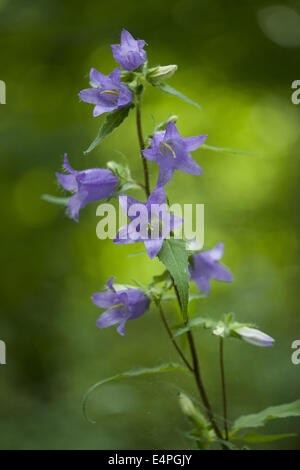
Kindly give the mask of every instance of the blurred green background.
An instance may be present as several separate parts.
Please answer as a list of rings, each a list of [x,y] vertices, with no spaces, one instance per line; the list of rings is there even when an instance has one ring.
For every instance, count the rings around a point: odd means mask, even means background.
[[[231,284],[214,283],[209,298],[198,304],[196,312],[219,318],[225,312],[234,311],[240,321],[252,321],[276,339],[275,348],[266,350],[233,340],[225,346],[230,421],[238,416],[299,398],[300,367],[291,363],[291,342],[300,338],[299,311],[299,137],[300,109],[291,102],[291,82],[299,77],[300,1],[226,0],[146,0],[142,2],[57,0],[21,1],[0,0],[1,78],[7,85],[7,105],[1,105],[1,249],[2,261],[0,338],[7,343],[7,364],[0,366],[0,448],[5,449],[191,449],[192,443],[183,435],[190,428],[178,405],[178,391],[185,389],[196,401],[198,397],[192,380],[174,373],[108,385],[97,391],[90,402],[90,412],[98,421],[94,426],[86,422],[81,413],[81,399],[88,387],[98,380],[138,365],[149,366],[177,359],[154,307],[137,321],[128,323],[125,338],[120,337],[113,328],[101,331],[94,326],[100,312],[89,299],[114,274],[119,284],[135,278],[148,283],[153,274],[162,272],[162,265],[145,257],[128,257],[129,253],[140,250],[140,245],[120,247],[96,238],[96,202],[81,212],[79,225],[67,218],[63,209],[40,200],[42,193],[63,195],[56,182],[54,172],[60,169],[64,152],[68,153],[72,166],[77,169],[99,166],[112,159],[119,159],[116,150],[125,153],[137,178],[142,176],[133,113],[121,127],[88,156],[82,154],[95,136],[103,118],[92,119],[92,106],[79,101],[77,93],[88,85],[88,71],[93,66],[106,75],[116,66],[109,45],[118,43],[121,29],[125,27],[136,37],[146,39],[149,64],[178,64],[179,70],[169,83],[202,104],[202,111],[155,89],[146,90],[144,108],[144,131],[152,131],[153,119],[158,122],[171,114],[179,114],[178,128],[183,135],[208,134],[207,144],[247,150],[264,156],[256,157],[222,155],[200,149],[193,155],[205,172],[200,178],[178,173],[167,188],[172,202],[205,203],[205,247],[211,247],[221,240],[225,243],[224,263],[232,270],[236,281]],[[204,378],[217,414],[221,415],[220,386],[216,338],[199,331],[196,336]],[[299,420],[287,419],[270,423],[267,429],[270,433],[299,431]],[[292,438],[263,448],[300,448],[300,438]],[[166,306],[170,323],[176,322],[174,305]],[[153,164],[152,184],[156,174]]]

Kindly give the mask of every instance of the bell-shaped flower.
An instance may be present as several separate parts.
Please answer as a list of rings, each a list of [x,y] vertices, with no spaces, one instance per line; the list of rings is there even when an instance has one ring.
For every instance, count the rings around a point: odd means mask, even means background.
[[[112,71],[109,76],[103,75],[94,68],[92,68],[90,72],[90,82],[93,88],[83,89],[79,94],[80,99],[85,102],[90,103],[95,105],[93,112],[93,116],[96,117],[104,113],[120,109],[130,104],[133,100],[133,96],[128,86],[121,82],[121,68],[118,68]]]
[[[140,202],[129,196],[119,196],[119,201],[124,211],[128,216],[130,220],[129,224],[121,228],[114,239],[114,243],[119,244],[126,244],[139,242],[143,242],[150,258],[154,258],[159,252],[162,246],[164,239],[175,229],[182,225],[183,221],[180,217],[171,214],[167,211],[166,200],[166,195],[163,187],[156,187],[150,195],[146,203]]]
[[[89,169],[81,171],[77,171],[71,168],[66,154],[65,153],[63,169],[69,174],[56,173],[57,178],[64,189],[73,193],[68,202],[67,207],[71,217],[78,222],[79,214],[80,209],[84,208],[87,203],[93,202],[108,198],[112,195],[113,190],[119,181],[117,177],[108,169]]]
[[[127,289],[116,291],[113,286],[113,282],[114,278],[112,277],[107,283],[108,291],[104,292],[95,293],[92,297],[94,304],[99,307],[105,309],[97,321],[96,324],[98,328],[106,328],[118,324],[117,331],[120,335],[125,335],[125,325],[128,320],[136,319],[145,313],[149,306],[150,300],[140,289]]]
[[[219,242],[213,249],[194,254],[193,257],[193,261],[189,267],[190,275],[190,279],[194,281],[197,285],[200,290],[209,295],[210,287],[210,279],[212,279],[225,282],[229,282],[233,281],[233,277],[230,271],[223,265],[218,261],[222,258],[224,250],[224,244]]]
[[[203,172],[201,168],[193,159],[190,152],[199,148],[203,143],[207,137],[206,135],[185,138],[180,135],[174,123],[170,121],[167,126],[165,131],[160,131],[155,133],[152,139],[151,148],[143,150],[144,157],[151,161],[156,162],[159,166],[159,176],[157,186],[165,186],[173,177],[175,169],[188,174],[197,175],[201,175]]]
[[[136,69],[146,62],[147,58],[147,55],[143,48],[147,43],[143,40],[135,40],[131,34],[127,30],[123,29],[121,35],[121,44],[113,45],[111,46],[114,58],[125,70],[130,71]]]

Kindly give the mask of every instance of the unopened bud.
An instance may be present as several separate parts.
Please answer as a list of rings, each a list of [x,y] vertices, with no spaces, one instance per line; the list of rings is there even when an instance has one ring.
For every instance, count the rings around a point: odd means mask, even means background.
[[[147,76],[147,78],[151,81],[159,81],[167,79],[173,76],[173,75],[176,71],[178,67],[178,66],[174,64],[175,65],[161,66],[157,67],[150,70]]]
[[[199,427],[204,428],[206,427],[206,420],[199,410],[195,407],[193,403],[189,397],[183,393],[179,393],[179,401],[181,408],[183,412],[191,421],[192,422]]]
[[[264,347],[272,347],[275,340],[273,338],[257,329],[248,327],[241,327],[236,329],[235,328],[235,333],[239,335],[244,341],[248,342],[257,346]]]

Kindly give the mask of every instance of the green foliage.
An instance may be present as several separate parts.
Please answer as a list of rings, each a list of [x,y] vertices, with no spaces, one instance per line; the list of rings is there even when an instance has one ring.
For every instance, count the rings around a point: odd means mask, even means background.
[[[268,435],[267,435],[251,432],[250,432],[242,436],[239,436],[235,435],[231,436],[232,439],[241,441],[243,442],[256,444],[267,442],[271,442],[287,438],[296,436],[297,435],[292,433],[288,434]]]
[[[132,178],[130,169],[127,163],[122,164],[114,161],[110,161],[107,163],[107,167],[113,174],[119,178],[119,182],[113,194],[114,198],[120,194],[123,194],[131,189],[141,189],[142,186]]]
[[[186,243],[182,240],[172,238],[170,239],[165,239],[162,247],[158,255],[158,257],[165,266],[171,275],[179,295],[180,299],[182,312],[185,318],[187,314],[189,293],[189,283],[188,260],[188,253],[186,247]]]
[[[224,147],[219,147],[213,146],[206,144],[202,144],[200,148],[204,150],[210,150],[215,152],[229,154],[234,155],[249,156],[254,157],[258,157],[261,156],[250,152],[249,152],[238,150],[233,149]]]
[[[106,115],[104,122],[100,128],[98,135],[88,148],[84,153],[85,154],[90,152],[101,143],[101,141],[111,133],[126,119],[128,115],[130,110],[133,106],[131,103],[130,105],[110,113]]]
[[[215,328],[216,328],[217,323],[215,320],[198,316],[190,320],[186,325],[177,327],[177,331],[175,332],[173,336],[174,338],[182,335],[186,333],[190,330],[194,328],[201,328],[213,330]]]
[[[90,387],[84,396],[82,405],[83,413],[86,419],[91,422],[95,424],[95,421],[90,420],[87,414],[87,402],[92,392],[97,388],[104,384],[126,378],[135,377],[146,375],[162,373],[171,372],[175,371],[186,372],[188,369],[176,363],[171,362],[169,363],[165,363],[151,368],[139,367],[115,375],[104,379],[96,383]]]
[[[193,429],[187,433],[187,437],[194,440],[199,450],[208,450],[211,444],[216,438],[215,434],[207,420],[198,408],[194,405],[192,401],[188,396],[183,393],[179,393],[179,400],[180,406],[183,412],[187,417],[193,426]]]
[[[270,420],[281,418],[285,418],[294,416],[300,416],[300,400],[297,400],[292,403],[269,407],[256,414],[253,414],[242,416],[235,421],[233,427],[234,434],[237,430],[247,428],[254,428],[263,426]]]
[[[200,109],[201,109],[201,106],[196,102],[187,97],[182,93],[178,91],[166,83],[164,82],[160,82],[156,83],[150,83],[154,86],[158,88],[162,91],[173,96],[177,97],[186,102],[195,106]]]

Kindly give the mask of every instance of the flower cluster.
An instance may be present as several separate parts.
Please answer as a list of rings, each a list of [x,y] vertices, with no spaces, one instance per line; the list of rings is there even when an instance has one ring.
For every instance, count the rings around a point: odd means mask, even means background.
[[[166,269],[145,286],[136,281],[137,287],[115,284],[113,276],[107,283],[107,289],[93,294],[92,300],[96,306],[104,310],[96,322],[97,328],[106,328],[117,324],[117,333],[124,336],[126,322],[140,317],[148,310],[151,300],[157,306],[168,334],[185,365],[195,376],[196,383],[207,412],[207,419],[203,417],[190,400],[182,394],[180,398],[182,409],[196,428],[193,432],[197,437],[199,448],[207,448],[214,440],[222,443],[229,438],[226,418],[224,432],[219,428],[200,378],[196,348],[191,329],[200,326],[210,330],[220,341],[221,370],[224,375],[223,354],[223,340],[228,337],[234,337],[257,346],[268,347],[273,345],[275,340],[251,325],[235,322],[231,314],[225,315],[224,320],[219,322],[201,317],[189,318],[189,291],[190,281],[194,282],[201,293],[198,297],[209,296],[212,280],[228,283],[234,280],[229,269],[220,262],[224,252],[224,245],[221,241],[211,250],[204,250],[191,240],[178,239],[174,232],[184,223],[181,217],[171,214],[167,207],[166,185],[178,177],[175,171],[197,176],[203,175],[203,170],[190,154],[202,146],[207,138],[205,134],[184,138],[176,127],[177,117],[172,116],[155,126],[154,130],[144,139],[141,123],[141,111],[142,95],[147,84],[199,107],[199,105],[163,82],[177,71],[177,65],[160,66],[148,68],[145,40],[136,40],[127,30],[121,32],[121,43],[111,46],[114,59],[121,65],[106,76],[92,67],[89,74],[91,87],[79,92],[80,100],[94,105],[93,117],[107,114],[96,138],[85,153],[89,153],[110,133],[122,123],[132,109],[136,109],[137,132],[144,175],[144,183],[133,180],[129,168],[114,162],[107,163],[107,168],[95,168],[79,171],[73,170],[65,154],[62,173],[55,173],[60,185],[71,194],[67,201],[67,211],[71,218],[78,222],[80,210],[90,203],[118,196],[120,205],[129,219],[128,224],[120,228],[114,239],[115,244],[143,243],[150,259],[157,257]],[[172,331],[164,314],[162,304],[171,296],[166,293],[172,289],[182,314],[183,324],[176,325]],[[154,190],[150,189],[148,162],[156,163],[160,169]],[[186,358],[175,338],[181,334],[187,334],[187,340],[190,350],[190,359]],[[141,202],[126,193],[132,188],[144,189],[146,198]]]
[[[181,136],[174,122],[170,119],[154,133],[149,146],[141,149],[143,158],[159,165],[159,175],[155,188],[144,203],[124,194],[119,195],[119,203],[126,213],[130,221],[128,225],[120,229],[114,240],[114,244],[123,244],[143,242],[150,259],[158,256],[165,238],[183,223],[182,219],[167,212],[165,186],[173,179],[175,170],[192,175],[202,175],[203,171],[191,156],[191,152],[196,150],[205,142],[207,135],[188,137]],[[123,68],[118,67],[107,76],[92,68],[90,72],[90,83],[92,87],[80,91],[79,96],[81,100],[94,105],[93,116],[96,117],[104,113],[112,113],[127,107],[140,97],[141,78],[146,76],[150,83],[168,78],[178,69],[176,65],[151,68],[146,68],[147,55],[144,49],[146,42],[142,40],[136,40],[127,30],[121,32],[121,44],[111,45],[114,58]],[[56,173],[59,182],[64,189],[72,193],[67,204],[68,213],[76,222],[79,218],[79,212],[86,204],[111,197],[119,183],[118,176],[108,169],[101,168],[78,171],[72,169],[65,154],[63,168],[66,173]],[[124,335],[124,325],[127,320],[139,317],[147,310],[150,300],[144,294],[141,301],[141,291],[132,289],[115,292],[111,280],[107,283],[110,291],[93,295],[93,301],[99,308],[108,308],[96,323],[101,329],[119,322],[118,332]],[[189,257],[189,266],[190,280],[195,282],[200,291],[209,295],[211,279],[230,283],[234,278],[229,270],[219,262],[224,250],[224,243],[220,243],[210,250],[197,252]],[[142,212],[144,217],[140,218],[130,212],[133,206],[138,208],[139,216]],[[142,72],[142,66],[147,69]],[[245,334],[239,336],[246,338]]]

